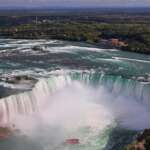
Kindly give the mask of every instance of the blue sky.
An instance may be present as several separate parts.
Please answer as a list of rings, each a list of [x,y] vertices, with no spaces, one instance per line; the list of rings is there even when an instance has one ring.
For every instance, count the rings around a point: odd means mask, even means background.
[[[49,7],[56,6],[67,6],[65,7],[74,6],[91,6],[91,7],[94,6],[100,7],[101,6],[150,6],[150,0],[0,0],[0,4],[1,8],[3,6],[33,6],[51,6]]]

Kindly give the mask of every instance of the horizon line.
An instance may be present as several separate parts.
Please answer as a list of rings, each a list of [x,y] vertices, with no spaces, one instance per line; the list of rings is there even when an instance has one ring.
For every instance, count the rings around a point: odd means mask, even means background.
[[[134,6],[130,5],[126,6],[118,5],[107,6],[109,5],[97,6],[40,6],[34,5],[36,6],[30,6],[32,5],[28,6],[17,5],[15,6],[0,6],[0,9],[7,9],[5,10],[10,9],[19,9],[17,10],[22,9],[69,9],[84,8],[94,9],[105,8],[103,9],[111,8],[115,8],[113,9],[120,8],[150,8],[150,6],[144,6],[146,5],[140,6]]]

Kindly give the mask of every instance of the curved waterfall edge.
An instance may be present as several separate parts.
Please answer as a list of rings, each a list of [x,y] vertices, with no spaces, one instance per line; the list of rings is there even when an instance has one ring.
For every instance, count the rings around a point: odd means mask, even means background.
[[[146,106],[146,107],[150,107],[150,99],[149,101],[150,93],[150,85],[140,83],[140,82],[129,79],[124,78],[120,76],[107,75],[96,73],[89,73],[83,72],[81,73],[77,72],[73,72],[75,73],[69,72],[71,73],[63,74],[53,74],[49,76],[51,77],[39,79],[32,91],[10,96],[5,98],[0,99],[0,120],[1,124],[6,124],[12,120],[17,114],[21,114],[26,115],[31,114],[39,109],[41,106],[47,99],[51,94],[64,87],[71,84],[74,81],[81,82],[84,84],[91,86],[95,88],[102,88],[106,90],[109,93],[113,94],[113,96],[117,97],[122,96],[133,100]]]

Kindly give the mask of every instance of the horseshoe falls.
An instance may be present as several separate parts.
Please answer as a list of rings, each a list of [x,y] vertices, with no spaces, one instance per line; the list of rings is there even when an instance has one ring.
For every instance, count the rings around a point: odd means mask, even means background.
[[[150,128],[150,66],[150,56],[121,51],[114,49],[101,49],[94,46],[83,43],[76,43],[53,40],[24,40],[0,39],[0,74],[1,78],[0,83],[0,126],[13,129],[12,135],[0,141],[0,149],[7,150],[96,150],[120,150],[134,139],[136,134],[146,128]],[[69,139],[78,139],[79,143],[74,145],[65,143]],[[41,47],[35,51],[33,46]],[[32,81],[36,79],[36,84]]]

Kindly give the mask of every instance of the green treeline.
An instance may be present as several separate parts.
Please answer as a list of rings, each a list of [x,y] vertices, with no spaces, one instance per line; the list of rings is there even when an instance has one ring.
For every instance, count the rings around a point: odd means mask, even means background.
[[[90,43],[97,44],[103,39],[107,40],[114,39],[118,39],[124,42],[128,45],[124,46],[120,46],[119,48],[125,50],[142,53],[149,53],[150,55],[150,28],[149,24],[129,24],[103,23],[93,22],[65,21],[50,21],[48,22],[39,22],[37,23],[33,22],[29,24],[24,24],[15,26],[7,27],[1,27],[0,30],[0,35],[5,37],[14,38],[38,39],[44,38],[51,39],[57,39],[73,41],[81,41]]]

